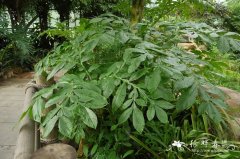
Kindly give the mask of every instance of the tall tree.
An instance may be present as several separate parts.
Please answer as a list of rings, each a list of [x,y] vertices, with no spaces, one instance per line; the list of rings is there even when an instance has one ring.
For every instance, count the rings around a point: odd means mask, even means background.
[[[69,22],[69,19],[72,6],[72,1],[70,0],[51,0],[51,1],[54,6],[54,7],[60,16],[60,22],[66,22],[68,26]]]
[[[145,3],[145,0],[132,0],[131,16],[131,25],[134,25],[142,20]]]
[[[37,0],[35,7],[36,12],[39,18],[40,31],[42,31],[40,32],[44,31],[48,29],[48,19],[49,5],[49,1],[47,0]]]
[[[23,5],[24,1],[22,0],[2,0],[2,4],[5,6],[6,6],[7,9],[10,17],[11,23],[13,30],[14,32],[14,28],[15,28],[19,25],[24,21],[24,13],[23,9],[24,3]]]
[[[21,28],[23,28],[28,29],[25,27],[29,27],[37,18],[36,15],[34,18],[34,15],[30,21],[26,22],[28,21],[25,19],[26,15],[26,11],[32,10],[29,8],[35,8],[33,7],[34,5],[36,0],[1,0],[1,2],[0,4],[5,8],[6,8],[9,14],[11,22],[12,30],[13,32],[20,27]],[[27,22],[27,24],[25,23]]]

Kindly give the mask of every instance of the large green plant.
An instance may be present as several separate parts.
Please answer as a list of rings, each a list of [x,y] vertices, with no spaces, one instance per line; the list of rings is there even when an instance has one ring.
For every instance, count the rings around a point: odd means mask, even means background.
[[[27,68],[27,66],[29,70],[29,67],[34,60],[31,56],[32,51],[33,53],[33,48],[31,39],[28,37],[29,35],[24,28],[20,27],[13,33],[11,31],[8,27],[10,27],[8,25],[9,21],[8,21],[6,13],[2,13],[1,15],[0,28],[0,37],[1,41],[0,50],[0,64],[1,70],[0,72],[2,73],[6,72],[13,67],[17,67],[22,66],[23,68]]]
[[[240,12],[239,9],[240,11],[240,2],[236,0],[228,0],[227,6],[230,11],[230,13],[228,17],[226,18],[226,22],[229,23],[225,25],[229,25],[231,29],[235,30],[236,31],[240,32],[240,20],[239,16]]]
[[[223,139],[224,135],[223,127],[227,127],[226,120],[226,112],[227,106],[221,98],[217,99],[210,95],[224,96],[219,90],[206,81],[198,74],[200,65],[204,63],[195,56],[169,44],[158,43],[158,41],[151,40],[155,35],[148,39],[143,37],[143,32],[134,33],[130,28],[127,20],[111,15],[106,15],[85,22],[73,29],[70,40],[55,48],[55,50],[36,65],[36,73],[40,75],[44,72],[48,72],[47,79],[51,79],[57,72],[62,71],[67,72],[55,85],[41,90],[34,95],[32,106],[28,109],[34,120],[40,123],[40,127],[44,127],[43,137],[47,137],[54,127],[57,127],[61,137],[72,139],[78,144],[81,139],[85,139],[84,153],[86,157],[99,158],[123,158],[128,157],[157,158],[171,156],[173,158],[187,155],[184,153],[178,154],[164,151],[173,140],[185,140],[191,129],[201,132],[211,133]],[[45,108],[52,108],[43,118],[42,113]],[[173,134],[161,137],[162,133],[168,133]],[[154,141],[154,134],[158,141]]]
[[[158,23],[157,23],[149,30],[149,28],[145,26],[140,27],[146,39],[156,42],[159,45],[164,44],[165,47],[175,46],[179,43],[194,43],[196,48],[190,52],[197,56],[197,59],[200,59],[204,61],[204,63],[200,64],[201,69],[198,71],[209,80],[214,83],[220,85],[226,86],[238,90],[239,80],[239,66],[238,57],[232,52],[238,52],[240,48],[240,38],[239,34],[232,32],[228,32],[224,30],[216,29],[204,23],[186,22],[175,22],[163,21]],[[204,45],[205,49],[200,52],[199,48]]]
[[[31,39],[28,36],[26,32],[20,29],[13,34],[13,33],[6,33],[6,31],[4,36],[8,43],[5,47],[1,48],[0,52],[2,55],[2,60],[5,64],[6,61],[10,67],[17,67],[21,66],[24,68],[26,68],[30,66],[34,61],[33,57],[31,55],[34,49],[32,45]]]
[[[216,10],[215,6],[217,4],[211,0],[178,0],[180,1],[172,0],[157,0],[153,1],[148,1],[146,11],[146,17],[149,18],[154,21],[157,21],[162,18],[171,16],[175,17],[188,18],[196,18],[196,19],[204,16],[205,18],[207,13],[212,13]]]

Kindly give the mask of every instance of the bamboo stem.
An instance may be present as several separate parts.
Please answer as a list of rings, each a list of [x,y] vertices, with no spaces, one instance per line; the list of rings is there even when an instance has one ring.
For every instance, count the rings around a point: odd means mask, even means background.
[[[14,159],[30,159],[31,156],[35,149],[35,134],[36,136],[34,129],[35,131],[35,124],[33,120],[31,120],[27,115],[23,120],[21,125],[17,141],[16,148],[14,156]],[[28,87],[26,91],[26,93],[24,103],[24,112],[28,110],[28,108],[31,103],[32,97],[36,90],[34,87]]]

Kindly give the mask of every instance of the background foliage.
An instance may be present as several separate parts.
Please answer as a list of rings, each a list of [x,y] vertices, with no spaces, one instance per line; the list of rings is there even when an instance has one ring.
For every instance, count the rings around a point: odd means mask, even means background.
[[[0,56],[1,72],[20,65],[30,70],[36,62],[35,69],[36,75],[47,75],[47,80],[51,79],[59,72],[65,73],[61,79],[50,87],[42,89],[34,95],[32,104],[24,115],[29,114],[36,122],[40,123],[43,138],[47,137],[55,128],[58,132],[58,140],[70,140],[76,144],[84,141],[83,148],[84,158],[199,158],[238,158],[240,151],[219,151],[215,153],[193,153],[189,147],[185,147],[187,151],[179,151],[179,149],[169,149],[174,140],[189,143],[194,139],[223,140],[235,140],[235,134],[224,132],[233,128],[230,123],[232,118],[228,113],[228,107],[224,101],[225,96],[215,85],[225,86],[240,90],[239,83],[239,61],[240,43],[238,10],[239,2],[233,0],[225,5],[217,4],[213,1],[197,0],[158,0],[154,2],[146,0],[144,6],[141,0],[130,1],[126,0],[57,0],[16,0],[12,1],[2,0],[0,4],[1,9],[0,30],[1,49]],[[59,23],[54,28],[50,28],[49,13],[53,9],[59,14]],[[74,27],[69,27],[72,20],[81,22]],[[192,48],[181,48],[179,44],[190,44]],[[81,18],[71,19],[70,13],[74,14]]]

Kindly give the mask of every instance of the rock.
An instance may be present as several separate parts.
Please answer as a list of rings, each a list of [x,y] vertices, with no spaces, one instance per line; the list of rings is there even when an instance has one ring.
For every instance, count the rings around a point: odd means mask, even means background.
[[[35,76],[36,84],[42,87],[47,87],[53,85],[55,82],[53,78],[52,78],[48,80],[47,79],[48,74],[46,72],[42,72],[42,74],[40,75],[35,74]]]
[[[206,46],[204,45],[199,45],[199,46],[194,42],[188,42],[186,43],[178,43],[177,45],[178,47],[188,51],[194,50],[203,51],[207,50]]]
[[[54,76],[54,80],[57,81],[68,71],[61,69],[63,70],[58,71]]]
[[[77,154],[75,149],[71,146],[66,144],[58,143],[56,144],[52,144],[45,146],[41,148],[32,154],[31,159],[75,159],[77,158]]]
[[[229,113],[232,115],[239,117],[240,117],[240,93],[238,92],[225,87],[217,87],[221,90],[226,94],[227,98],[225,102],[229,105],[230,109]]]
[[[225,101],[229,106],[229,109],[228,114],[232,117],[229,122],[229,126],[231,127],[231,131],[235,136],[235,138],[239,140],[240,138],[240,93],[238,92],[225,87],[217,87],[224,92],[227,97]]]

